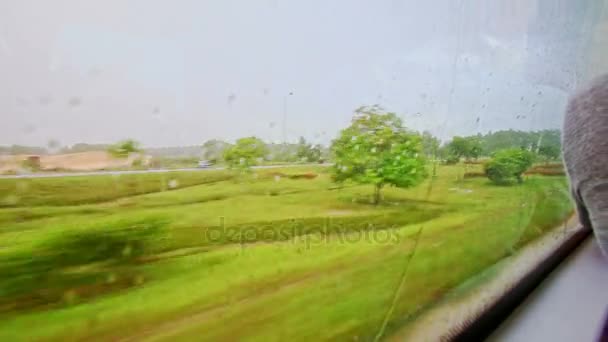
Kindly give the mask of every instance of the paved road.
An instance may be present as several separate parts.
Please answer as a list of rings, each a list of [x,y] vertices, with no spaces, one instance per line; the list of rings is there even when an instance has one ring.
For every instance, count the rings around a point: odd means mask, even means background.
[[[163,173],[168,172],[191,171],[201,171],[224,170],[224,167],[212,167],[208,168],[190,168],[168,169],[133,170],[127,171],[104,171],[82,172],[60,172],[36,173],[13,175],[6,175],[0,176],[0,179],[31,178],[41,178],[64,177],[84,176],[107,175],[139,174],[150,173]],[[251,167],[255,169],[263,169],[287,167],[302,166],[327,166],[331,164],[292,164],[288,165],[280,165],[258,166]]]

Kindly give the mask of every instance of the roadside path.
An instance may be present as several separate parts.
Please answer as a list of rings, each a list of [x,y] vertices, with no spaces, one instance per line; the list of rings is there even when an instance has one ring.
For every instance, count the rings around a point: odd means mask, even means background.
[[[0,176],[0,179],[36,178],[72,177],[81,176],[112,175],[140,174],[153,173],[182,172],[186,171],[190,172],[197,171],[202,171],[225,170],[225,167],[211,167],[209,168],[190,168],[168,169],[131,170],[123,171],[102,171],[80,172],[59,172],[39,173],[35,173],[12,175],[4,175]],[[304,166],[328,166],[332,164],[289,164],[287,165],[277,165],[257,166],[251,167],[254,169],[265,169]]]

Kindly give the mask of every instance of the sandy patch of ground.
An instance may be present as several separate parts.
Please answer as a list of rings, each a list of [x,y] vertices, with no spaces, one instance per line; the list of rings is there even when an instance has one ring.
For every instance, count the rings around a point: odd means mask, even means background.
[[[141,158],[139,154],[133,154],[126,158],[116,158],[107,152],[103,151],[93,151],[91,152],[86,152],[66,154],[50,155],[44,155],[39,157],[40,169],[48,171],[57,170],[80,171],[91,171],[107,169],[113,169],[127,167],[131,166],[136,159]],[[23,169],[23,161],[31,156],[26,155],[12,155],[8,156],[0,156],[0,173],[17,172]]]

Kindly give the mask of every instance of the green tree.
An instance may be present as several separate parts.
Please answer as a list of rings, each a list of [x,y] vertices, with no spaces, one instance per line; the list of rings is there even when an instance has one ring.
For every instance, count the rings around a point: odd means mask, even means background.
[[[224,151],[224,159],[230,168],[244,171],[248,171],[253,166],[257,164],[258,160],[264,158],[267,153],[267,148],[264,142],[260,139],[256,137],[245,137],[237,140],[235,145],[228,148]]]
[[[542,145],[544,146],[540,146],[538,150],[538,154],[545,162],[546,163],[557,160],[560,158],[561,152],[559,147],[551,145]]]
[[[203,158],[213,163],[219,163],[223,158],[224,151],[232,145],[224,141],[215,139],[211,139],[202,144],[203,152]]]
[[[425,160],[422,154],[421,136],[406,129],[402,124],[402,120],[393,113],[388,113],[378,106],[369,107],[365,106],[356,110],[350,126],[342,130],[338,138],[333,141],[331,148],[334,158],[334,165],[332,169],[333,179],[338,182],[350,180],[362,184],[370,184],[374,186],[373,203],[378,204],[381,198],[381,191],[384,186],[389,185],[404,188],[418,184],[426,177]]]
[[[310,150],[309,161],[310,162],[320,163],[323,162],[323,146],[319,144],[315,144]]]
[[[524,149],[512,148],[510,149],[506,149],[496,152],[491,160],[485,164],[485,172],[488,178],[493,182],[497,184],[509,184],[516,180],[519,184],[523,182],[522,174],[531,167],[534,161],[534,154]]]
[[[305,137],[300,137],[299,140],[297,149],[296,154],[298,160],[308,162],[318,162],[321,157],[322,149],[320,145],[316,145],[314,146],[306,142]]]
[[[132,139],[127,139],[110,146],[108,149],[109,153],[116,157],[123,158],[128,157],[130,153],[140,152],[141,150],[140,144],[136,141]]]
[[[481,156],[482,148],[482,143],[480,137],[476,136],[472,136],[466,137],[455,136],[452,140],[448,145],[449,154],[455,159],[465,158],[467,160],[480,158],[478,157]]]

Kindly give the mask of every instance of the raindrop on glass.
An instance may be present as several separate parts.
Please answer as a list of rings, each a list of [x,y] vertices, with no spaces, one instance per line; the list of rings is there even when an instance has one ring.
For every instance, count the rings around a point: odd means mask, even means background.
[[[71,107],[76,107],[80,105],[81,105],[82,101],[81,101],[80,97],[74,96],[69,99],[68,104]]]
[[[236,94],[230,94],[227,98],[227,104],[230,105],[235,102],[237,98]]]

